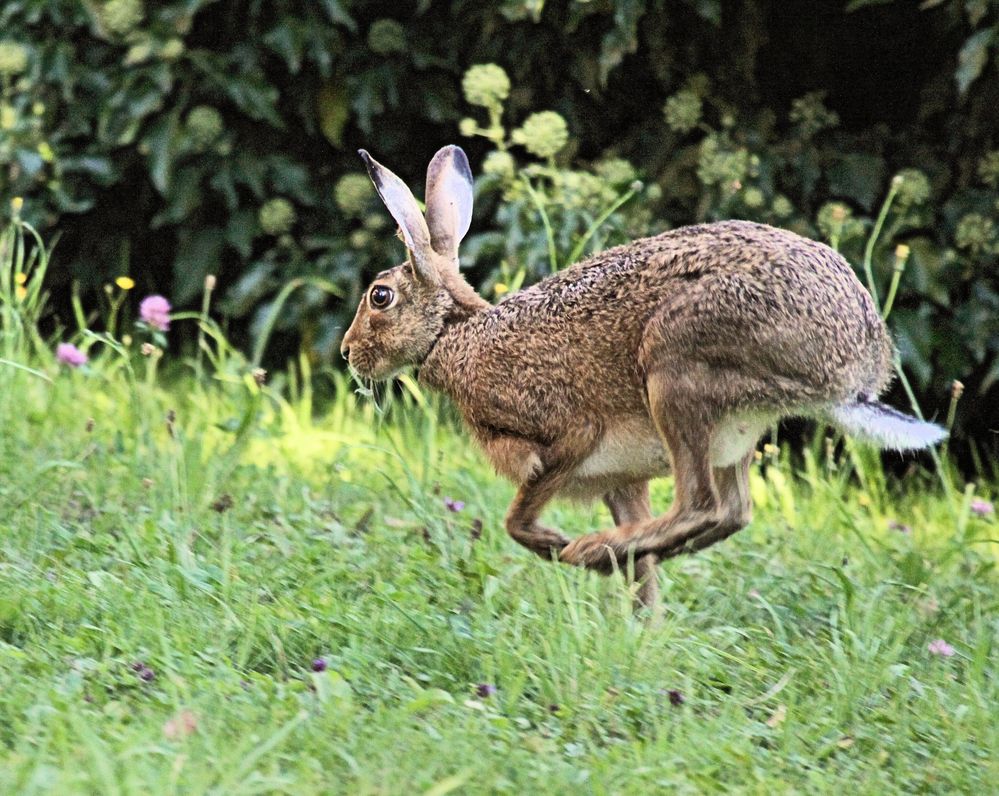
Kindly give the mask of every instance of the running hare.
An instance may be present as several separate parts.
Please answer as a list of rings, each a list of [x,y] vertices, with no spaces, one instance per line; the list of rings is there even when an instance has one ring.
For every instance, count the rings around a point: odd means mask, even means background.
[[[470,226],[473,189],[468,160],[460,148],[451,145],[437,152],[428,167],[425,216],[401,179],[360,150],[376,189],[399,226],[409,260],[374,277],[342,342],[342,354],[360,377],[385,380],[405,366],[418,365],[420,383],[450,395],[496,469],[520,487],[505,519],[509,535],[538,555],[607,572],[633,561],[641,601],[648,606],[658,599],[654,566],[663,558],[702,549],[744,528],[751,518],[747,473],[758,438],[777,419],[791,415],[815,417],[883,447],[911,450],[942,440],[945,432],[875,401],[891,376],[891,343],[883,320],[845,260],[830,248],[781,229],[740,220],[685,227],[605,251],[491,305],[469,286],[458,270],[458,245]],[[557,495],[604,498],[617,527],[571,539],[537,521],[546,503]],[[651,515],[647,481],[673,470],[676,497],[666,514]]]

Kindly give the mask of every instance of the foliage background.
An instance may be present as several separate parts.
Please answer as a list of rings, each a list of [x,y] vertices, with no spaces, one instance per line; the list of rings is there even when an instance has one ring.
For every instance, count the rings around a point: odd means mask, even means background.
[[[995,445],[999,397],[999,151],[998,3],[994,0],[871,1],[815,0],[789,8],[776,0],[620,0],[429,2],[171,0],[154,4],[133,0],[7,0],[0,13],[0,196],[25,196],[24,218],[61,236],[51,277],[65,324],[72,290],[95,293],[116,276],[128,272],[144,291],[161,291],[180,307],[199,303],[206,274],[217,274],[227,322],[236,337],[251,342],[281,287],[294,277],[317,276],[339,287],[340,301],[307,284],[282,311],[276,360],[303,345],[317,361],[330,361],[365,278],[402,255],[385,215],[361,181],[355,150],[362,145],[417,187],[428,159],[442,143],[462,141],[479,178],[477,216],[462,258],[470,279],[490,295],[545,274],[553,266],[537,203],[547,207],[560,251],[567,252],[614,197],[636,194],[610,217],[585,250],[700,220],[743,216],[836,242],[855,265],[862,260],[864,238],[898,171],[909,175],[873,257],[882,290],[891,279],[896,244],[911,247],[891,322],[904,362],[928,414],[944,414],[953,378],[967,384],[956,427],[978,445]],[[498,127],[463,96],[462,77],[471,66],[498,63],[511,78]],[[553,156],[538,157],[518,125],[541,110],[554,110],[567,121],[569,137]],[[522,188],[525,177],[539,188],[534,199]]]

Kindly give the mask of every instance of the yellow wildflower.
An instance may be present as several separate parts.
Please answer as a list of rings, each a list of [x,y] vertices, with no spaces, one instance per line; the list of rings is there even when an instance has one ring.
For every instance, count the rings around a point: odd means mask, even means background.
[[[494,292],[496,295],[500,295],[504,294],[509,291],[509,287],[505,283],[497,282],[494,287]]]
[[[909,257],[910,251],[910,247],[905,244],[899,244],[895,250],[895,255],[897,259],[901,261],[905,261]]]
[[[23,198],[18,196],[11,199],[11,207],[14,214],[19,214],[23,206],[24,202]]]
[[[115,283],[120,289],[127,291],[135,287],[135,283],[133,279],[124,275],[116,278]]]
[[[27,280],[27,275],[22,272],[18,272],[15,276],[15,281],[17,285],[24,285]]]
[[[15,294],[18,300],[23,300],[27,295],[27,290],[25,286],[21,285],[16,286]]]

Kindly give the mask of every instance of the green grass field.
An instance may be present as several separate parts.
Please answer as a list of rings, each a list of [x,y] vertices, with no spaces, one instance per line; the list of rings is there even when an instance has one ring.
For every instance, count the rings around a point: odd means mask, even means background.
[[[493,476],[481,457],[421,394],[407,395],[382,419],[371,402],[342,398],[315,420],[309,394],[293,385],[258,387],[239,358],[213,362],[215,381],[178,377],[162,387],[148,359],[123,357],[106,347],[87,372],[54,365],[0,366],[0,524],[0,793],[416,793],[987,792],[998,782],[996,519],[971,510],[971,491],[947,499],[931,475],[915,472],[900,485],[886,481],[868,453],[843,456],[834,468],[813,452],[798,466],[770,452],[753,472],[756,517],[748,530],[702,554],[669,562],[662,569],[665,612],[658,622],[634,618],[624,582],[544,563],[506,539],[501,521],[513,488]],[[609,524],[603,507],[556,504],[549,520],[573,534]],[[653,493],[658,507],[668,504],[671,486],[664,480]],[[928,649],[939,638],[952,646],[950,657]]]
[[[163,334],[118,328],[127,288],[110,289],[99,334],[77,301],[74,331],[41,338],[46,256],[25,257],[21,226],[11,225],[0,244],[0,794],[472,793],[993,793],[999,780],[997,527],[990,484],[955,485],[915,466],[902,482],[886,480],[876,454],[848,445],[834,457],[820,435],[799,459],[768,446],[751,475],[756,517],[750,528],[709,551],[662,566],[662,616],[634,616],[623,578],[606,578],[540,561],[507,539],[501,525],[513,488],[494,477],[442,406],[429,400],[409,377],[387,405],[353,397],[350,383],[334,373],[336,401],[315,409],[306,359],[266,382],[251,360],[231,348],[206,312],[173,314],[171,323],[198,323],[199,355],[190,359],[162,352]],[[603,507],[555,504],[548,520],[572,534],[608,525]],[[68,336],[82,346],[60,364],[54,343]],[[666,480],[652,494],[660,508],[671,500]]]

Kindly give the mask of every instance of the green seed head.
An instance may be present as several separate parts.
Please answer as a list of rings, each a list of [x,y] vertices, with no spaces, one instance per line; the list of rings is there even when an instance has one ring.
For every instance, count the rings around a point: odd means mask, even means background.
[[[919,169],[905,169],[897,174],[893,181],[898,186],[896,196],[899,204],[908,207],[922,204],[930,197],[930,186],[928,178]]]
[[[141,0],[109,0],[100,8],[100,15],[101,21],[109,33],[120,35],[124,35],[130,32],[140,24],[144,16],[144,9]]]
[[[836,238],[842,238],[845,228],[852,215],[852,210],[844,204],[839,202],[827,202],[819,210],[816,221],[817,225],[822,233],[827,239]]]
[[[700,145],[698,163],[698,177],[704,185],[736,186],[744,180],[748,172],[750,155],[745,148],[729,149],[731,145],[724,136],[710,135],[704,139]]]
[[[550,111],[543,111],[529,116],[521,127],[512,133],[513,142],[524,146],[530,153],[542,158],[552,157],[566,145],[569,137],[567,124],[564,118],[556,112]]]
[[[370,203],[374,196],[373,187],[367,175],[360,173],[349,173],[341,177],[334,186],[334,200],[339,209],[349,217],[362,217],[369,208]]]
[[[223,132],[223,121],[221,115],[215,108],[208,106],[197,106],[188,113],[186,124],[193,150],[200,152],[207,150]]]
[[[702,99],[693,89],[684,89],[668,98],[663,108],[663,112],[668,126],[676,132],[683,134],[695,128],[700,121],[702,113]]]
[[[614,186],[621,186],[628,185],[636,179],[637,175],[635,170],[631,163],[622,158],[608,158],[596,164],[595,169],[596,173],[608,183]]]
[[[979,254],[987,250],[993,242],[996,231],[995,222],[978,213],[969,213],[962,217],[958,223],[954,237],[955,243],[959,248],[967,250],[974,254]]]
[[[24,72],[28,65],[29,52],[27,47],[19,43],[7,40],[8,41],[0,41],[0,75],[6,75],[11,76]]]
[[[999,150],[994,150],[985,154],[978,163],[977,173],[984,183],[992,187],[999,187]]]
[[[479,128],[475,119],[468,117],[460,119],[459,126],[459,131],[462,136],[471,137],[477,134]]]
[[[824,106],[825,91],[812,92],[792,101],[790,119],[799,126],[802,137],[809,138],[824,129],[836,126],[839,122],[838,114]]]
[[[742,197],[743,202],[747,208],[756,209],[762,207],[765,202],[765,197],[762,191],[756,187],[749,187],[744,190]]]
[[[407,46],[405,30],[400,23],[392,19],[383,18],[374,21],[369,29],[367,40],[369,48],[378,55],[387,55],[404,52]]]
[[[783,195],[779,195],[774,198],[772,205],[772,211],[777,218],[787,218],[791,216],[793,212],[793,207],[789,199]]]
[[[509,153],[502,151],[492,151],[486,157],[483,163],[482,169],[484,174],[496,176],[506,179],[513,177],[516,167],[515,161]]]
[[[296,222],[296,213],[294,207],[287,199],[279,197],[267,201],[259,210],[258,219],[261,227],[266,234],[276,236],[288,232]]]
[[[185,47],[184,42],[178,38],[172,38],[165,42],[160,50],[160,55],[164,60],[171,61],[179,57],[183,54]]]
[[[470,67],[465,73],[462,82],[462,87],[465,98],[470,104],[489,108],[498,108],[509,95],[510,89],[510,81],[505,71],[499,66],[495,64],[483,64]]]

